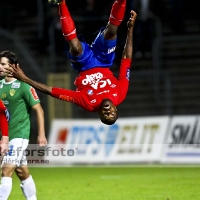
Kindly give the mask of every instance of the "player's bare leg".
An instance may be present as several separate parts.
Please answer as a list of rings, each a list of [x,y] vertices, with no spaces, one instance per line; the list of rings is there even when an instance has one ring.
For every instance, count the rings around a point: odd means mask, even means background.
[[[9,196],[11,192],[12,188],[12,175],[14,171],[16,166],[13,164],[4,163],[2,166],[1,172],[1,176],[0,193],[0,199],[8,199]]]
[[[117,37],[117,33],[118,27],[121,23],[124,17],[126,6],[126,0],[116,0],[112,6],[111,12],[110,14],[109,21],[104,32],[104,35],[105,39],[110,40],[115,39]]]
[[[63,34],[70,47],[70,53],[74,56],[76,56],[82,53],[82,47],[81,43],[77,37],[76,30],[76,28],[73,20],[66,5],[65,0],[62,0],[59,4],[60,21],[61,25]]]
[[[31,199],[32,200],[37,200],[36,193],[36,188],[35,183],[32,177],[29,172],[27,165],[22,165],[18,167],[15,170],[16,175],[17,175],[21,182],[20,186],[24,195],[27,200]]]

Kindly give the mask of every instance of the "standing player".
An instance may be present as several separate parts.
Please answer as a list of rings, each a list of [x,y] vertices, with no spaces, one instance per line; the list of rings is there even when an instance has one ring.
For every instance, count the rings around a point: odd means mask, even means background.
[[[108,125],[112,124],[116,121],[117,117],[117,110],[115,106],[119,105],[124,99],[126,95],[128,89],[130,72],[130,68],[132,60],[133,46],[133,30],[135,22],[137,15],[134,11],[131,11],[131,16],[127,24],[128,28],[126,41],[124,49],[122,56],[119,77],[115,78],[113,74],[108,67],[98,66],[94,66],[93,60],[98,60],[98,55],[95,59],[94,54],[96,50],[95,48],[93,52],[89,46],[81,42],[75,37],[74,42],[84,46],[84,49],[88,49],[87,54],[83,53],[73,59],[77,60],[83,56],[87,56],[78,64],[79,61],[73,61],[76,67],[80,70],[79,76],[76,78],[75,83],[77,87],[76,91],[69,90],[61,88],[51,87],[35,81],[26,76],[20,68],[19,65],[13,64],[11,69],[6,67],[7,73],[11,73],[14,77],[27,83],[31,85],[35,88],[42,92],[50,95],[53,97],[73,103],[74,103],[84,108],[89,111],[97,111],[102,122]],[[109,43],[108,40],[104,40],[105,34],[100,34],[98,38],[95,40],[101,47],[101,41],[104,45],[108,41],[108,45],[114,41],[112,39]],[[110,56],[107,51],[102,51],[104,54],[104,56]],[[93,68],[82,69],[89,66]],[[90,66],[88,60],[92,62]],[[88,57],[92,57],[91,61]],[[84,62],[84,65],[80,64]],[[82,67],[79,69],[78,66]]]
[[[0,101],[0,134],[1,138],[0,145],[0,156],[4,156],[8,151],[8,126],[9,114],[5,106],[1,100]]]
[[[5,72],[5,68],[10,66],[8,64],[18,64],[17,58],[15,54],[9,51],[4,51],[0,53],[0,76],[6,77],[0,81],[0,97],[6,106],[9,111],[10,115],[9,128],[9,152],[3,157],[2,166],[1,180],[0,191],[0,200],[7,200],[10,194],[12,187],[12,175],[15,170],[17,175],[21,182],[20,186],[27,200],[36,200],[36,189],[34,181],[28,170],[27,161],[26,157],[24,153],[27,147],[29,142],[30,130],[30,118],[31,110],[34,110],[36,112],[38,128],[38,136],[37,141],[40,146],[43,146],[47,144],[44,127],[44,115],[43,110],[41,106],[40,101],[34,88],[27,84],[14,78],[14,77],[10,75]]]

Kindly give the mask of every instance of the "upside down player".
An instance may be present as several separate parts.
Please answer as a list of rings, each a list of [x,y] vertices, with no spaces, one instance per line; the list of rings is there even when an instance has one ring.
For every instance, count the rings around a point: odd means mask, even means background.
[[[4,156],[8,151],[8,141],[9,143],[8,134],[8,126],[9,114],[5,106],[1,100],[0,101],[0,137],[1,135],[0,147],[1,151],[0,152],[0,156]]]
[[[58,99],[67,101],[78,105],[91,112],[97,112],[101,120],[104,124],[110,125],[114,124],[118,117],[116,106],[122,102],[126,96],[128,90],[130,70],[132,60],[133,42],[133,29],[137,14],[133,11],[131,11],[131,16],[128,22],[128,29],[126,42],[123,53],[120,68],[119,77],[115,78],[109,67],[112,66],[115,55],[116,42],[117,38],[117,30],[124,16],[126,4],[126,0],[118,0],[114,2],[109,19],[109,22],[104,30],[103,27],[90,47],[87,43],[80,41],[76,34],[75,26],[64,0],[59,3],[60,20],[64,37],[68,41],[70,48],[68,53],[68,57],[71,62],[73,68],[79,72],[79,76],[75,79],[75,84],[77,87],[76,91],[53,87],[49,87],[40,83],[35,82],[26,76],[21,70],[19,66],[13,65],[13,69],[7,69],[14,74],[13,76],[31,85],[35,88]]]

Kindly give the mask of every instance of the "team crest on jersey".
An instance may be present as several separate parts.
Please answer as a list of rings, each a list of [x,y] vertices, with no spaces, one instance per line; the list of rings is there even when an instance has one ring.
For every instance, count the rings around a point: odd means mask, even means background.
[[[4,99],[6,99],[6,93],[2,93],[1,97],[2,101]]]
[[[88,95],[93,95],[93,90],[88,90],[87,93],[88,91]]]
[[[10,93],[10,96],[14,96],[16,92],[14,89],[11,89],[9,93]]]
[[[20,83],[13,83],[11,87],[12,88],[20,88]]]
[[[89,102],[94,103],[96,102],[96,99],[93,99],[93,100]]]
[[[127,69],[126,77],[129,81],[130,75],[130,69]]]

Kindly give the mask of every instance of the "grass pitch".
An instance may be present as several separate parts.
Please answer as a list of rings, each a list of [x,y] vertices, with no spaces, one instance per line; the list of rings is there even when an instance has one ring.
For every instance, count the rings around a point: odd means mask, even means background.
[[[85,167],[37,168],[30,168],[30,171],[36,183],[38,200],[200,200],[200,166],[183,166],[185,167],[177,166],[162,166],[131,166],[121,167],[123,166],[115,167],[110,166],[108,167]],[[13,179],[13,188],[9,200],[21,200],[25,199],[19,186],[20,182],[14,174]]]

